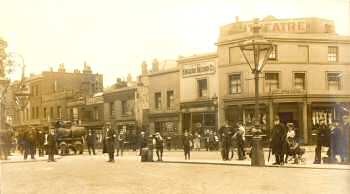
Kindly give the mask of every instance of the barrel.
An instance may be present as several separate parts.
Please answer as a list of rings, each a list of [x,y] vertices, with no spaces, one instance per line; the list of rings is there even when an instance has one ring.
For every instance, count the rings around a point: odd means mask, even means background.
[[[73,127],[71,128],[72,132],[72,137],[80,137],[85,136],[85,133],[86,131],[84,127]]]
[[[67,128],[58,128],[56,131],[56,133],[59,138],[70,137],[71,135],[71,130]]]

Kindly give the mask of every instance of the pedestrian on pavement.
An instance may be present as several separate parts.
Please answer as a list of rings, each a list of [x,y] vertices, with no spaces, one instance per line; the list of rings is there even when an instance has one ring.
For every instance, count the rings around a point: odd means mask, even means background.
[[[185,131],[183,136],[182,139],[183,148],[184,150],[185,160],[190,160],[190,153],[192,145],[192,140],[189,135],[188,131]]]
[[[340,156],[342,152],[341,148],[342,144],[341,129],[340,131],[339,125],[339,121],[335,120],[330,126],[330,163],[337,163],[337,161],[336,156],[338,155]]]
[[[237,125],[238,129],[235,134],[234,134],[238,151],[238,159],[240,160],[244,160],[246,158],[245,155],[244,144],[245,146],[245,127],[244,127],[242,122],[238,122]]]
[[[316,140],[315,157],[314,164],[320,164],[321,162],[321,154],[322,146],[327,147],[329,147],[330,143],[330,131],[328,126],[326,125],[325,120],[322,116],[319,121],[321,123],[317,126],[316,131]]]
[[[209,151],[209,133],[210,135],[209,129],[206,129],[204,133],[204,144],[206,151]]]
[[[0,130],[0,160],[7,160],[8,158],[8,150],[7,152],[8,148],[7,141],[9,135],[7,130]]]
[[[163,152],[164,142],[162,137],[159,132],[156,132],[155,136],[153,140],[153,144],[156,149],[156,153],[158,160],[156,161],[164,161],[162,160]]]
[[[44,132],[40,129],[39,128],[37,135],[37,144],[39,157],[43,157],[44,155],[44,150],[45,136]]]
[[[141,131],[139,138],[139,155],[140,157],[142,153],[142,149],[147,147],[147,141],[148,141],[144,131]]]
[[[221,150],[222,158],[224,161],[229,160],[229,153],[231,145],[232,132],[232,128],[225,122],[224,126],[219,129],[219,135],[221,142]]]
[[[341,159],[343,163],[349,163],[350,161],[350,155],[349,151],[350,149],[349,145],[350,146],[349,142],[350,138],[350,126],[349,117],[348,115],[344,115],[342,119],[341,130],[342,143],[342,148]]]
[[[119,155],[122,156],[123,156],[124,148],[125,147],[126,135],[124,129],[121,129],[118,135],[117,134],[116,142],[116,146],[117,152],[116,156],[118,157]]]
[[[90,129],[88,132],[87,136],[86,137],[86,141],[89,154],[90,155],[91,155],[91,151],[93,155],[96,155],[95,151],[95,147],[97,139],[96,133]]]
[[[26,131],[25,136],[25,147],[24,156],[24,160],[27,160],[27,158],[29,154],[31,155],[31,159],[35,159],[35,154],[36,148],[35,146],[36,142],[36,138],[35,129],[34,128],[30,128]]]
[[[55,129],[51,128],[49,134],[45,134],[45,141],[44,143],[47,147],[48,158],[48,162],[56,162],[55,158],[54,160],[54,155],[58,152],[57,147],[57,143],[56,138]]]
[[[201,137],[199,133],[197,132],[195,132],[193,140],[194,148],[195,151],[200,151],[200,141]]]
[[[283,164],[284,160],[284,152],[283,154],[284,147],[286,144],[286,139],[285,141],[286,135],[286,130],[285,126],[281,123],[280,122],[279,116],[275,116],[274,122],[274,126],[272,130],[271,141],[270,145],[272,149],[272,154],[274,154],[276,159],[275,158],[275,163],[272,164],[276,165],[280,165]]]
[[[114,149],[115,151],[114,144],[116,136],[115,131],[111,128],[111,124],[110,123],[106,123],[104,135],[104,146],[103,153],[108,153],[109,158],[108,162],[114,162]]]
[[[171,151],[171,145],[172,139],[171,135],[168,135],[166,139],[166,144],[168,151]]]

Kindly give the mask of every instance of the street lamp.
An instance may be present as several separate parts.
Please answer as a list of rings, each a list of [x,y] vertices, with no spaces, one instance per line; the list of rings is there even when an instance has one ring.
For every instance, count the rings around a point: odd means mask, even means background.
[[[262,71],[262,70],[268,59],[273,49],[274,45],[270,41],[266,40],[259,34],[261,27],[258,22],[258,19],[255,19],[252,27],[253,35],[251,39],[239,44],[239,47],[243,56],[245,60],[248,64],[251,70],[254,75],[255,85],[255,104],[254,111],[255,123],[254,127],[256,132],[261,131],[259,116],[260,116],[259,105],[259,75]],[[264,166],[265,164],[262,146],[261,143],[261,136],[255,133],[253,136],[253,142],[252,157],[251,164],[255,166]]]

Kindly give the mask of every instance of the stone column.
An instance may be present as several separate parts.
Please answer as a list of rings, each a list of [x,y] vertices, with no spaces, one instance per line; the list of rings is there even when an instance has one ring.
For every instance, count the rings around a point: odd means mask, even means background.
[[[308,120],[307,122],[308,113],[307,108],[308,110],[307,103],[305,100],[302,104],[302,120],[303,134],[304,144],[308,144]]]

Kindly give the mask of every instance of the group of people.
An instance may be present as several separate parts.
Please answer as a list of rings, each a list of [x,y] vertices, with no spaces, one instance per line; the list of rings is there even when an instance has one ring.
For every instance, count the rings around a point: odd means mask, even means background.
[[[296,130],[294,124],[290,122],[289,122],[286,127],[282,122],[281,124],[279,116],[275,116],[274,121],[274,125],[271,131],[270,148],[272,152],[273,155],[275,155],[275,160],[274,165],[282,165],[288,163],[289,159],[288,161],[289,156],[292,156],[293,163],[300,163],[302,160],[302,156],[305,152],[305,149],[300,147],[296,134]]]
[[[316,128],[316,140],[315,157],[314,164],[320,164],[322,161],[326,163],[333,163],[337,162],[348,163],[350,162],[350,151],[349,153],[350,147],[349,141],[350,131],[349,133],[350,128],[349,115],[344,115],[341,122],[337,120],[327,126],[324,119],[320,119],[320,124]],[[328,147],[327,153],[327,157],[322,158],[321,155],[322,147]],[[336,156],[339,156],[340,161],[337,160]]]
[[[208,130],[204,132],[203,137],[197,132],[192,133],[186,129],[181,137],[181,145],[183,149],[185,160],[190,160],[192,150],[199,151],[201,147],[201,140],[204,140],[206,151],[216,150],[216,146],[220,149],[222,160],[232,160],[236,149],[238,160],[244,160],[246,157],[245,147],[246,143],[246,129],[242,122],[237,122],[235,127],[231,127],[227,123],[216,132]],[[350,162],[350,143],[349,145],[350,125],[349,118],[346,114],[341,121],[335,121],[327,126],[325,120],[320,119],[320,124],[316,126],[315,132],[316,138],[315,158],[314,163],[319,165],[322,161],[327,163],[344,162]],[[16,139],[17,148],[23,155],[25,161],[28,157],[34,159],[37,152],[40,158],[47,154],[49,161],[55,161],[54,155],[58,153],[57,148],[57,141],[54,127],[47,131],[30,127],[25,130],[19,130],[15,136],[13,131],[0,130],[0,159],[5,159],[9,156],[13,139]],[[303,160],[302,156],[305,152],[305,149],[301,147],[297,137],[297,131],[293,123],[290,122],[286,124],[281,123],[279,117],[275,116],[274,121],[274,125],[269,134],[270,151],[275,157],[274,165],[282,165],[291,161],[298,163]],[[126,130],[124,129],[117,131],[112,129],[110,123],[106,123],[102,136],[103,153],[108,153],[109,157],[108,162],[114,162],[114,157],[123,156],[124,148],[126,140]],[[142,130],[137,139],[139,151],[138,155],[141,156],[144,148],[155,150],[158,161],[163,161],[163,153],[165,145],[169,150],[171,138],[167,137],[164,138],[158,131],[152,135],[148,135]],[[96,155],[96,145],[99,140],[94,130],[88,130],[84,139],[89,153],[90,154]],[[322,147],[328,147],[327,157],[321,157]],[[340,158],[338,162],[337,155]]]

